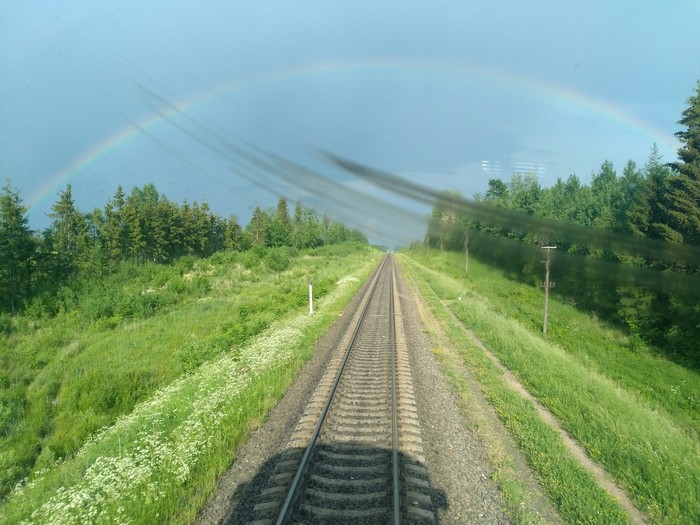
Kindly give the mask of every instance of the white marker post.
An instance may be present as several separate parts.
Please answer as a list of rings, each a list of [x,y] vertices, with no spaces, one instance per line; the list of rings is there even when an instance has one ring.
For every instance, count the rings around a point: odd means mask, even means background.
[[[312,282],[313,281],[309,280],[309,313],[313,315],[313,299],[312,286]]]

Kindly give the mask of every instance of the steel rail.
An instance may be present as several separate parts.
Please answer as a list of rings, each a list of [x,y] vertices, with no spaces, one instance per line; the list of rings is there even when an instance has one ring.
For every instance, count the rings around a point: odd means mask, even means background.
[[[390,342],[392,377],[392,455],[393,519],[393,525],[401,525],[400,485],[399,470],[399,456],[398,451],[399,447],[398,432],[397,392],[396,347],[395,321],[394,300],[394,271],[393,256],[388,257],[392,257],[391,264],[391,278],[389,298],[390,302]]]
[[[310,463],[317,441],[333,400],[336,391],[352,349],[362,326],[366,314],[389,256],[385,256],[377,271],[375,279],[352,336],[327,398],[320,416],[289,489],[275,524],[282,525],[287,524],[292,515],[294,506]]]

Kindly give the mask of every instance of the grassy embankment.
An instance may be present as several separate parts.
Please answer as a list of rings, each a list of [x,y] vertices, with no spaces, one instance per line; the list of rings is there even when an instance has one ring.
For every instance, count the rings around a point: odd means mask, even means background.
[[[142,274],[132,267],[76,301],[74,309],[44,321],[17,320],[14,334],[0,348],[4,377],[0,386],[3,399],[12,400],[10,417],[3,416],[0,437],[0,473],[6,498],[0,506],[0,523],[113,523],[189,523],[214,489],[219,475],[231,464],[236,446],[264,419],[313,350],[314,341],[331,324],[382,255],[365,246],[335,246],[288,259],[283,252],[222,253],[202,261],[190,261],[174,267],[147,267]],[[307,279],[313,277],[317,312],[309,317]],[[11,489],[18,475],[28,476],[23,485]],[[141,316],[128,313],[141,306],[147,311]]]
[[[544,487],[568,522],[611,523],[626,521],[610,497],[597,488],[592,476],[579,467],[556,433],[548,428],[531,406],[504,383],[503,375],[445,313],[445,305],[472,330],[549,410],[553,412],[568,432],[607,470],[654,523],[700,523],[700,460],[698,398],[700,379],[697,374],[658,357],[638,341],[555,298],[550,303],[549,338],[541,336],[542,292],[511,281],[485,266],[472,261],[468,277],[464,275],[463,256],[415,251],[406,265],[436,313],[449,327],[449,334],[461,350],[461,356],[479,380],[486,395],[536,471]]]

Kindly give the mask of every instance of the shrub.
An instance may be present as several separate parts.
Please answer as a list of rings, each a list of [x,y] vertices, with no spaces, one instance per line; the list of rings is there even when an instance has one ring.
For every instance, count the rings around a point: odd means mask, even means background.
[[[195,295],[202,296],[206,294],[212,289],[211,282],[208,276],[204,275],[199,275],[193,279],[192,279],[190,288]]]
[[[335,286],[335,282],[326,278],[314,281],[313,286],[313,292],[314,298],[320,298],[327,294]]]
[[[224,265],[228,264],[232,265],[237,263],[239,259],[239,252],[231,250],[225,251],[217,252],[210,257],[209,260],[212,264],[217,265]]]
[[[281,272],[289,268],[290,264],[290,259],[286,252],[286,250],[282,249],[271,249],[265,258],[265,263],[270,270],[277,272]]]
[[[0,335],[4,335],[8,336],[12,332],[13,324],[12,318],[10,314],[0,313]]]
[[[183,371],[188,372],[193,371],[206,361],[214,357],[217,353],[216,348],[204,341],[191,334],[187,338],[184,344],[177,350],[177,356],[181,364]]]
[[[251,269],[256,268],[260,265],[266,254],[266,250],[264,247],[257,245],[252,248],[243,254],[242,260],[244,268]]]
[[[181,277],[177,276],[173,276],[168,283],[167,287],[170,292],[176,295],[181,295],[186,293],[188,289],[188,285],[186,281],[184,281]]]
[[[198,259],[193,256],[183,256],[174,263],[174,266],[181,276],[193,270]]]
[[[34,298],[29,302],[24,310],[24,316],[34,319],[43,319],[54,316],[56,314],[57,310],[51,294],[44,292]]]
[[[93,322],[103,318],[107,318],[114,315],[116,296],[120,293],[116,290],[108,288],[101,293],[97,290],[89,290],[81,299],[80,304],[80,308],[86,318]]]

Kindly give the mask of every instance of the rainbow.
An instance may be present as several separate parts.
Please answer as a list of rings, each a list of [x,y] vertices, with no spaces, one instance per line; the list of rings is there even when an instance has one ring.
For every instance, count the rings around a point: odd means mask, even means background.
[[[74,177],[104,159],[117,150],[145,135],[152,129],[178,114],[190,112],[203,105],[225,95],[286,80],[322,77],[329,75],[356,75],[374,72],[389,72],[433,75],[450,74],[518,88],[523,92],[551,101],[555,100],[572,108],[576,108],[609,119],[635,132],[646,136],[653,142],[672,149],[677,147],[675,139],[666,132],[613,104],[566,87],[523,76],[509,71],[472,65],[455,61],[425,61],[390,58],[305,63],[239,78],[214,88],[190,95],[173,104],[171,108],[153,113],[136,122],[130,123],[95,144],[62,169],[47,178],[29,194],[28,203],[30,211],[38,206],[46,199],[54,195]]]

